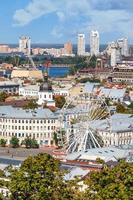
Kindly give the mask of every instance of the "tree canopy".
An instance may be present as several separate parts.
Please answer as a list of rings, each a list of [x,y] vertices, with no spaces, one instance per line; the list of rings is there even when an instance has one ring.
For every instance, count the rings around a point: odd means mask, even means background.
[[[73,199],[73,195],[72,190],[64,180],[63,182],[63,173],[60,169],[60,163],[49,155],[47,154],[39,154],[39,155],[32,157],[27,158],[23,163],[19,169],[15,169],[11,174],[11,181],[10,185],[11,197],[12,200],[59,200],[64,200]]]
[[[0,92],[0,102],[4,102],[5,100],[8,96],[6,92]]]
[[[88,186],[88,188],[86,192],[84,197],[85,199],[100,200],[132,200],[133,188],[133,164],[130,164],[123,161],[119,161],[121,162],[116,166],[112,168],[105,167],[101,172],[94,172],[90,174],[90,175],[85,182]]]
[[[24,106],[24,109],[34,109],[38,108],[38,105],[35,100],[30,100],[27,105]]]
[[[22,145],[25,145],[26,148],[39,148],[39,146],[37,142],[34,138],[27,137],[22,141]]]
[[[15,136],[13,136],[10,141],[10,145],[14,148],[20,147],[19,146],[19,139]]]
[[[61,108],[62,108],[66,101],[64,96],[60,96],[56,95],[54,98],[56,106],[56,107]]]
[[[0,145],[1,147],[5,147],[7,143],[7,140],[3,139],[0,139]]]
[[[114,167],[108,167],[101,159],[97,159],[97,162],[103,164],[103,169],[100,171],[96,171],[90,172],[88,176],[82,181],[85,185],[86,190],[79,190],[80,187],[79,178],[75,178],[75,180],[69,181],[64,180],[64,174],[68,172],[62,170],[59,161],[54,159],[53,157],[47,154],[38,154],[37,156],[31,157],[31,156],[26,159],[19,168],[15,169],[10,167],[8,171],[10,172],[9,181],[8,182],[0,181],[0,186],[8,188],[11,194],[9,198],[11,200],[132,200],[133,188],[133,163],[126,163],[125,161],[121,161]],[[0,171],[0,177],[5,177],[4,171]]]

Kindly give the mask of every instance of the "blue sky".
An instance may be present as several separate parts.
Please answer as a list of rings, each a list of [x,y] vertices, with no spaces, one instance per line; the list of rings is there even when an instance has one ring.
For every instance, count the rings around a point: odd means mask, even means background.
[[[69,40],[76,43],[78,33],[86,33],[86,43],[89,43],[89,34],[90,30],[95,29],[100,32],[100,40],[102,44],[109,42],[118,38],[125,37],[129,38],[130,43],[133,43],[133,0],[1,0],[0,11],[0,43],[17,43],[19,36],[24,35],[30,36],[33,43],[63,43]]]

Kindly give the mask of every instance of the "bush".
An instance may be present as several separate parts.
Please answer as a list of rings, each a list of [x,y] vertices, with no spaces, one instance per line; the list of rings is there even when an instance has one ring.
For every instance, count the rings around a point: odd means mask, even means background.
[[[63,107],[66,101],[64,96],[55,96],[54,98],[56,106],[56,107],[61,108]]]
[[[26,137],[24,141],[23,139],[22,145],[25,145],[26,148],[39,148],[39,146],[37,142],[34,138]]]
[[[19,139],[15,136],[13,137],[12,137],[10,141],[10,145],[14,148],[20,147],[19,146]]]
[[[1,147],[5,147],[7,142],[5,139],[0,139],[0,145]]]

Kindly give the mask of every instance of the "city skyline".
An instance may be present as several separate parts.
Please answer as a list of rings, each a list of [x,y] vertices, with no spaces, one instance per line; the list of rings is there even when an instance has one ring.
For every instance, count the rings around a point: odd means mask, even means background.
[[[101,44],[105,44],[111,41],[117,40],[119,38],[128,37],[130,43],[133,43],[133,36],[131,28],[133,24],[132,19],[133,15],[132,12],[133,8],[133,4],[132,0],[120,0],[118,3],[114,0],[89,0],[91,1],[85,0],[81,1],[79,0],[75,1],[75,0],[70,1],[62,0],[64,1],[55,0],[54,2],[51,0],[24,0],[19,1],[15,0],[11,1],[7,0],[1,3],[0,9],[1,27],[2,27],[0,35],[0,43],[18,43],[18,38],[23,35],[28,36],[32,38],[32,43],[47,43],[60,44],[65,42],[69,40],[76,45],[77,34],[82,33],[89,35],[90,31],[96,29],[100,34],[100,40]],[[89,44],[89,39],[85,42]]]

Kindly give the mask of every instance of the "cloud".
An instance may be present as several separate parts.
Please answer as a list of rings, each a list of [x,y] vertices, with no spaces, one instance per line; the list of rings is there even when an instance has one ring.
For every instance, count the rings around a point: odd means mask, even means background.
[[[13,18],[15,22],[15,25],[22,26],[29,24],[31,21],[36,19],[42,16],[43,15],[45,15],[52,12],[56,11],[57,8],[56,8],[55,4],[52,3],[52,0],[33,0],[25,7],[27,8],[17,10],[14,15]]]
[[[15,11],[13,18],[16,26],[24,26],[30,24],[34,20],[43,16],[51,13],[55,13],[58,19],[57,23],[55,25],[51,31],[51,33],[55,38],[59,38],[67,36],[69,37],[73,37],[73,35],[82,32],[88,33],[92,28],[98,29],[102,33],[106,34],[116,32],[120,33],[124,35],[128,36],[133,39],[133,36],[131,28],[133,25],[132,19],[133,17],[132,9],[133,11],[133,0],[53,0],[31,0],[29,4],[24,8]]]

